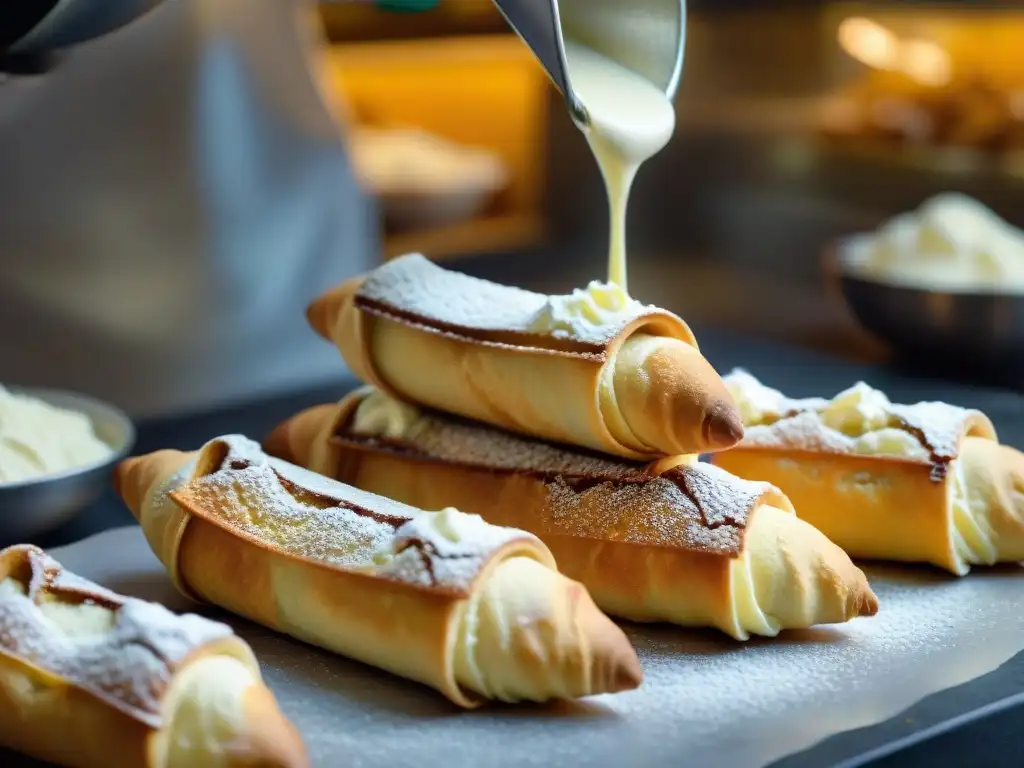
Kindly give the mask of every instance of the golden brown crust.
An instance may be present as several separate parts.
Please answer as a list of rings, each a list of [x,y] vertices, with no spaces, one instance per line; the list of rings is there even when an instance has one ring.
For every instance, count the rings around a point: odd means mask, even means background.
[[[456,600],[468,596],[488,562],[518,550],[552,567],[555,563],[536,537],[518,529],[484,526],[472,531],[475,538],[454,546],[422,524],[420,510],[340,483],[317,487],[317,476],[280,464],[271,467],[253,442],[230,436],[212,441],[201,451],[191,482],[168,495],[189,514],[219,528],[250,545],[323,570],[343,572],[359,580],[385,578],[412,589]],[[233,501],[260,514],[281,518],[276,542],[265,525],[250,525],[248,519],[228,514]],[[287,515],[296,510],[320,512],[316,532],[298,537],[292,535]],[[380,546],[389,544],[395,555],[418,553],[415,559],[406,557],[402,567],[368,568]],[[355,551],[332,561],[332,553],[338,553],[338,533],[348,533]],[[330,523],[332,512],[341,512],[337,526]]]
[[[744,440],[736,448],[715,454],[713,463],[741,477],[762,479],[784,489],[802,516],[856,558],[929,563],[959,575],[967,574],[972,556],[963,543],[960,525],[972,526],[958,517],[953,508],[955,495],[961,492],[955,471],[960,463],[967,468],[981,466],[975,457],[984,454],[993,466],[1002,466],[995,456],[1001,455],[993,425],[983,413],[942,403],[925,402],[912,405],[887,404],[891,417],[888,427],[910,433],[925,450],[918,456],[869,455],[856,452],[854,439],[826,425],[819,415],[829,402],[820,398],[793,400],[774,390],[758,390],[757,407],[772,414],[767,423],[747,426]],[[1001,534],[984,546],[985,535],[977,536],[978,557],[987,558],[983,551],[994,547],[1012,552],[1022,535],[1021,526],[1009,519]],[[994,488],[1000,482],[995,474],[986,474],[971,485],[971,489]],[[978,507],[986,514],[1013,506],[993,499]],[[727,384],[750,375],[736,370],[725,377]],[[759,385],[749,380],[743,384],[754,392]]]
[[[695,347],[697,341],[686,323],[670,312],[649,306],[637,305],[635,311],[623,315],[622,321],[592,332],[589,336],[555,335],[532,332],[528,329],[537,313],[544,309],[548,296],[479,279],[440,267],[418,254],[411,254],[390,261],[367,275],[358,287],[352,299],[355,307],[363,312],[450,338],[491,346],[604,361],[613,343],[642,328],[655,335],[677,338]]]
[[[872,457],[746,449],[723,452],[712,457],[716,465],[740,477],[762,478],[784,489],[802,517],[824,533],[855,558],[928,562],[954,571],[956,558],[946,521],[948,490],[946,480],[936,482],[931,478],[931,464],[906,461],[887,461]]]
[[[285,493],[284,504],[314,504],[328,515],[331,503],[345,502],[285,480],[267,466],[241,466],[258,458],[242,439],[213,440],[200,453],[193,479],[169,495],[190,516],[176,553],[157,553],[165,563],[174,561],[190,593],[244,617],[306,641],[358,659],[370,660],[387,670],[434,687],[463,708],[478,706],[482,700],[457,684],[451,662],[452,627],[458,620],[463,598],[476,580],[483,577],[494,563],[513,554],[534,558],[553,568],[555,563],[547,549],[521,531],[504,531],[505,540],[483,548],[476,560],[463,560],[455,571],[447,571],[429,557],[402,558],[408,570],[399,567],[386,571],[335,564],[313,555],[294,540],[271,541],[263,536],[238,524],[238,517],[225,517],[233,511],[250,509],[224,493],[238,484],[262,483],[251,489],[250,504]],[[403,541],[396,531],[412,519],[403,505],[382,499],[367,502],[381,521],[379,528],[389,530],[397,552],[404,551]],[[390,654],[391,663],[380,661],[382,637],[407,646],[404,653]],[[339,531],[332,537],[328,528],[323,544],[344,543]],[[354,633],[346,628],[366,623],[365,631]],[[379,542],[373,537],[361,540],[364,546]],[[349,496],[369,497],[351,488]],[[380,605],[390,606],[386,615],[381,615]],[[372,551],[362,558],[372,563]]]
[[[239,641],[228,626],[193,616],[179,617],[155,605],[125,598],[66,571],[62,566],[35,546],[21,545],[0,551],[0,582],[10,578],[24,585],[27,591],[24,598],[11,596],[0,601],[0,654],[36,667],[95,697],[107,705],[153,728],[161,726],[161,699],[176,670],[196,650],[216,642]],[[113,612],[115,622],[102,644],[86,657],[66,647],[39,610],[40,604],[51,600],[77,605],[93,603]]]
[[[257,768],[270,768],[309,767],[309,760],[297,728],[288,720],[281,717],[276,700],[268,688],[261,686],[255,686],[248,689],[244,696],[243,710],[246,730],[233,754],[241,765]]]
[[[68,686],[30,666],[17,664],[5,657],[0,662],[0,745],[49,763],[76,768],[136,768],[147,765],[147,745],[153,731],[149,726],[117,710],[98,703],[95,697],[73,686]],[[25,696],[20,692],[38,690],[38,699],[49,698],[35,706],[38,715],[26,710]]]
[[[543,443],[436,412],[424,412],[415,435],[402,442],[358,436],[350,430],[356,408],[368,392],[364,389],[350,394],[331,412],[319,407],[298,415],[290,428],[296,436],[303,430],[322,431],[324,440],[296,439],[291,455],[318,453],[314,470],[336,478],[345,471],[341,465],[360,452],[387,453],[436,467],[444,465],[502,477],[516,476],[521,493],[541,500],[533,506],[529,528],[543,537],[550,535],[660,547],[716,555],[737,556],[742,549],[743,531],[750,513],[763,502],[791,510],[787,499],[770,485],[740,480],[705,464],[686,465],[684,456],[672,457],[645,464],[616,460],[593,453]],[[268,440],[268,450],[283,439]]]
[[[356,376],[394,397],[457,414],[520,433],[634,459],[717,450],[734,445],[743,434],[735,403],[716,372],[696,347],[692,332],[678,317],[649,307],[626,312],[622,322],[565,333],[538,334],[529,330],[533,318],[552,298],[478,280],[438,268],[420,257],[407,257],[388,263],[364,278],[354,279],[320,297],[308,308],[307,317],[318,333],[335,344]],[[508,302],[498,304],[483,299],[508,293]]]
[[[210,741],[195,752],[189,766],[264,766],[268,768],[305,768],[309,763],[299,735],[280,712],[270,691],[261,683],[258,665],[249,647],[226,626],[194,615],[177,616],[157,605],[121,596],[68,572],[37,548],[23,545],[0,551],[0,582],[5,585],[0,601],[0,744],[41,759],[76,768],[185,768],[179,758],[169,762],[164,749],[170,740],[191,738],[174,718],[180,697],[178,673],[190,674],[190,665],[225,657],[248,672],[246,688],[223,691],[229,697],[237,693],[259,702],[257,710],[222,712],[238,729],[228,743]],[[193,707],[203,707],[206,699],[191,699]]]
[[[210,603],[279,632],[356,659],[369,661],[389,672],[429,685],[463,708],[480,706],[482,699],[457,685],[449,654],[450,624],[457,618],[455,601],[440,595],[432,596],[412,588],[396,589],[393,582],[322,568],[313,568],[286,555],[270,550],[262,549],[205,520],[197,519],[189,525],[180,549],[180,568],[192,589]],[[402,653],[383,653],[392,647],[402,647]],[[364,625],[359,632],[348,631],[348,627]],[[383,656],[390,656],[395,663],[382,662]],[[381,605],[387,605],[389,610],[382,614]]]

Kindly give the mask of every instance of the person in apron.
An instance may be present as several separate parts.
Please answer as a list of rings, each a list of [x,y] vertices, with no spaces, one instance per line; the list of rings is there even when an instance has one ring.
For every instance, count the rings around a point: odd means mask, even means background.
[[[0,86],[0,379],[0,383],[67,388],[112,401],[137,417],[170,415],[336,380],[346,373],[339,355],[306,326],[304,308],[319,292],[373,265],[379,254],[377,214],[358,187],[344,147],[344,116],[324,78],[323,46],[316,27],[314,0],[178,0],[165,3],[120,31],[73,50],[53,73]]]

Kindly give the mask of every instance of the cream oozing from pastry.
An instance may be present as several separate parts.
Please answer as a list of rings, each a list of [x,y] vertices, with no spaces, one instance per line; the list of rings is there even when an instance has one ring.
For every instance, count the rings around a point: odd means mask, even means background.
[[[581,690],[619,690],[635,686],[639,670],[610,652],[613,624],[594,605],[586,591],[560,574],[527,557],[511,557],[498,564],[489,577],[464,605],[459,625],[453,661],[457,681],[461,686],[491,699],[510,702],[556,698],[571,699]],[[581,663],[580,644],[590,644],[592,657],[597,663]]]
[[[862,576],[845,555],[817,529],[791,513],[770,505],[760,505],[752,513],[745,535],[745,550],[731,562],[730,579],[733,610],[733,636],[746,640],[750,635],[775,636],[783,629],[807,628],[816,624],[844,622],[860,614],[856,585]]]
[[[511,556],[498,563],[461,606],[452,657],[455,680],[461,688],[485,698],[509,702],[576,698],[581,691],[612,690],[634,687],[628,661],[614,655],[610,620],[600,613],[584,589],[529,556]],[[455,545],[479,539],[478,529],[491,527],[481,517],[446,508],[438,512],[426,512],[417,523]],[[397,563],[395,551],[377,553],[376,564],[381,569]],[[591,663],[582,663],[579,649],[589,644]]]
[[[453,507],[447,507],[435,512],[424,511],[417,518],[417,524],[420,530],[427,532],[450,544],[471,544],[478,541],[493,528],[478,515],[465,513]],[[397,553],[394,548],[394,540],[388,540],[382,548],[373,553],[371,559],[364,565],[371,566],[385,567],[394,563]]]
[[[375,390],[360,402],[353,418],[351,429],[354,434],[363,436],[382,437],[394,440],[400,440],[410,436],[420,422],[422,415],[421,410],[415,406],[384,395]]]
[[[91,603],[66,603],[46,594],[38,606],[40,613],[53,625],[54,629],[70,642],[83,641],[106,634],[113,629],[116,619],[114,612],[103,606]],[[0,603],[14,595],[26,596],[27,592],[25,585],[13,578],[6,578],[0,585]]]
[[[819,412],[823,424],[853,439],[855,452],[866,455],[929,458],[929,450],[913,435],[899,427],[900,422],[891,414],[891,403],[883,393],[861,381],[833,397]]]
[[[723,379],[738,408],[745,427],[767,425],[773,423],[786,413],[788,399],[778,390],[766,386],[749,373],[741,369],[737,369]]]
[[[245,693],[261,681],[253,670],[236,658],[224,655],[213,655],[196,660],[178,672],[167,695],[164,736],[158,752],[161,768],[227,768],[239,762],[232,754],[246,732]]]
[[[1005,292],[1024,292],[1024,232],[1000,218],[997,214],[976,200],[958,193],[944,193],[925,201],[916,211],[899,215],[882,225],[876,232],[853,237],[846,244],[843,255],[844,266],[851,272],[882,282],[929,290]]]
[[[246,723],[243,695],[252,686],[261,682],[253,670],[234,657],[219,655],[202,658],[180,670],[171,683],[164,700],[165,723],[156,739],[155,750],[156,765],[160,768],[225,768],[237,763],[231,759],[232,752],[238,745]],[[37,607],[42,616],[65,643],[87,644],[110,633],[116,626],[116,613],[105,606],[90,602],[67,602],[44,592]],[[13,596],[27,596],[26,586],[15,578],[6,578],[0,585],[0,604]]]
[[[930,458],[929,450],[912,434],[899,426],[899,421],[891,412],[892,403],[885,394],[861,381],[826,401],[813,401],[823,428],[832,430],[850,439],[849,448],[854,453],[871,456],[926,460]],[[960,460],[953,460],[949,468],[951,482],[949,506],[951,543],[958,563],[957,572],[962,575],[968,572],[971,565],[991,565],[1001,560],[989,517],[991,512],[985,501],[974,494],[966,481]],[[746,427],[769,426],[792,410],[794,403],[779,391],[766,386],[745,371],[737,371],[724,379],[740,410]]]
[[[796,409],[814,411],[818,416],[822,428],[830,430],[848,439],[847,446],[852,452],[864,455],[927,459],[931,454],[913,434],[900,427],[901,421],[891,413],[891,403],[885,394],[863,382],[859,382],[828,400],[813,399],[802,401],[791,400],[777,390],[766,386],[745,371],[736,371],[723,379],[740,411],[745,427],[770,426]]]
[[[1000,552],[990,518],[991,511],[984,499],[973,493],[966,479],[962,462],[955,459],[950,468],[951,477],[950,506],[952,543],[957,565],[956,572],[960,575],[966,574],[972,565],[992,565],[1001,561]]]
[[[730,563],[729,579],[733,610],[731,618],[733,627],[731,633],[736,639],[747,640],[752,635],[774,637],[782,630],[778,620],[766,614],[759,601],[757,584],[760,578],[764,578],[763,569],[750,557],[750,549],[746,549]],[[770,572],[766,575],[771,578]]]
[[[538,312],[528,328],[531,332],[566,338],[590,337],[597,330],[621,323],[637,315],[642,305],[627,294],[624,288],[617,284],[592,281],[583,289],[576,289],[570,294],[549,296],[544,306]]]
[[[449,508],[429,513],[367,493],[275,459],[264,459],[258,445],[238,435],[219,438],[252,463],[243,468],[217,471],[198,480],[215,501],[219,519],[288,555],[370,573],[379,578],[427,588],[436,587],[465,591],[467,597],[455,605],[458,613],[448,648],[456,684],[487,699],[542,701],[637,686],[639,676],[635,656],[624,655],[622,633],[593,604],[585,590],[547,565],[548,553],[533,536],[522,531],[488,524],[480,516]],[[300,637],[316,642],[316,631],[307,629],[302,615],[283,604],[278,621]],[[329,499],[347,499],[357,507],[303,501],[280,482],[282,477],[303,491]],[[359,508],[406,518],[398,525],[359,512]],[[378,427],[388,427],[388,420],[376,420]]]

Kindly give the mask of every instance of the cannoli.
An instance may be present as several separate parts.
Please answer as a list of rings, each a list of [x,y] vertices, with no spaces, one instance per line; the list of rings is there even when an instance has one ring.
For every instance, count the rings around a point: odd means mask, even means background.
[[[898,405],[863,382],[831,398],[792,399],[764,385],[744,370],[736,370],[725,378],[740,405],[746,425],[746,437],[737,448],[714,455],[714,463],[741,477],[772,482],[790,497],[802,515],[855,558],[929,563],[961,576],[973,566],[1024,560],[1024,454],[998,443],[995,429],[985,414],[938,402]]]
[[[863,574],[844,553],[810,525],[796,517],[786,496],[767,484],[742,481],[717,468],[680,455],[646,465],[565,449],[400,402],[381,392],[364,387],[339,403],[306,410],[275,430],[266,440],[266,450],[333,478],[416,505],[454,504],[482,515],[490,523],[520,527],[538,535],[554,553],[563,572],[584,584],[605,612],[638,622],[666,621],[685,626],[714,627],[739,640],[875,614],[878,603]]]
[[[195,615],[175,615],[161,606],[117,594],[73,574],[36,547],[21,544],[0,551],[0,745],[48,762],[75,768],[305,768],[309,764],[303,744],[262,681],[259,666],[249,646],[227,626]]]
[[[151,546],[183,594],[219,606],[275,630],[435,688],[457,704],[470,709],[488,699],[507,701],[565,699],[636,688],[642,676],[638,660],[624,633],[596,608],[585,588],[558,573],[551,552],[529,533],[490,525],[479,518],[450,509],[429,513],[337,483],[265,455],[256,443],[237,435],[212,440],[197,454],[163,451],[123,462],[116,473],[119,491],[142,525]]]
[[[743,436],[738,413],[718,374],[700,353],[690,328],[674,314],[636,302],[615,286],[595,283],[568,296],[547,296],[485,281],[443,269],[417,254],[396,259],[327,293],[308,308],[309,322],[320,335],[336,344],[349,367],[363,380],[396,397],[520,433],[633,459],[652,459],[667,455],[699,453],[731,447]]]

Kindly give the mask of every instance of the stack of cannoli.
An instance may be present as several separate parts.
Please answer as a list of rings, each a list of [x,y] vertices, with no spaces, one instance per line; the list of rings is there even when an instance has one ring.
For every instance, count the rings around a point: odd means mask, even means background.
[[[468,277],[413,255],[395,260],[326,294],[310,307],[308,317],[316,332],[336,344],[347,365],[369,385],[338,402],[304,411],[278,427],[263,445],[270,454],[344,483],[427,510],[451,506],[536,535],[553,554],[562,572],[585,585],[599,607],[618,618],[717,628],[738,639],[875,614],[878,605],[864,575],[838,546],[796,515],[788,497],[770,484],[743,480],[696,460],[697,454],[732,448],[743,436],[740,411],[724,383],[699,350],[690,328],[674,314],[636,302],[612,286],[594,284],[569,296],[547,296]]]

